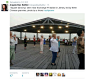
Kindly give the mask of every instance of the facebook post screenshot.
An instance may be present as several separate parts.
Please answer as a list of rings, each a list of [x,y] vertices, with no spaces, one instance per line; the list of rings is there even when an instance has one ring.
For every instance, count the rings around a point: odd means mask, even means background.
[[[86,79],[85,60],[85,31],[86,7],[85,0],[1,0],[0,3],[0,10],[1,8],[0,15],[0,36],[1,34],[0,41],[1,41],[0,46],[0,76],[1,74],[0,79]]]

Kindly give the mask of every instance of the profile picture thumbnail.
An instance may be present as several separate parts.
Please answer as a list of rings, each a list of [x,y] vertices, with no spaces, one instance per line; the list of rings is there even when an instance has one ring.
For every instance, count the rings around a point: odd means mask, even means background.
[[[45,76],[48,76],[48,73],[45,73]]]
[[[44,76],[44,73],[40,73],[40,76]]]
[[[58,73],[57,76],[61,76],[61,73]]]
[[[52,73],[49,73],[49,76],[52,76]]]
[[[62,77],[65,77],[65,75],[66,74],[62,73]]]
[[[2,4],[1,7],[1,11],[8,11],[8,4]]]
[[[39,73],[36,73],[36,76],[39,76]]]

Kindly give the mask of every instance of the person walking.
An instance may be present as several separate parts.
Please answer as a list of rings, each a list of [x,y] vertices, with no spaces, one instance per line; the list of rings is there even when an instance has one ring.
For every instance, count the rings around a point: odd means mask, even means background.
[[[73,48],[73,52],[71,53],[75,54],[77,42],[77,37],[74,37],[72,44]]]
[[[36,41],[35,34],[33,38],[34,46],[35,48]]]
[[[85,61],[85,49],[84,51],[85,47],[85,43],[84,40],[85,42],[84,35],[84,31],[82,30],[78,30],[77,35],[78,35],[77,44],[77,52],[80,63],[79,65],[79,69],[84,69],[85,67],[85,63],[84,65]]]
[[[51,65],[53,65],[53,66],[57,64],[55,63],[56,59],[58,50],[58,41],[56,39],[56,34],[54,33],[53,32],[52,37],[50,41],[51,41],[51,46],[50,50],[52,51],[52,61]]]
[[[16,59],[15,58],[15,41],[12,35],[12,32],[10,30],[10,66],[13,65],[12,60]]]
[[[43,44],[44,38],[43,40],[43,36],[42,34],[40,41],[40,53],[43,53]]]
[[[24,49],[26,49],[27,45],[27,37],[25,35],[24,42]]]

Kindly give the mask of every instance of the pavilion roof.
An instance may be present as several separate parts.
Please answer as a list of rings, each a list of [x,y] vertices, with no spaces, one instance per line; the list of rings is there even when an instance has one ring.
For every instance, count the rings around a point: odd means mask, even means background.
[[[86,26],[82,25],[70,22],[61,20],[48,17],[46,18],[41,19],[26,23],[18,25],[11,27],[10,26],[10,31],[24,32],[27,31],[25,32],[29,32],[38,33],[36,32],[45,33],[49,33],[53,32],[58,33],[66,33],[64,32],[69,33],[77,33],[77,30],[82,29],[86,28],[84,27]]]

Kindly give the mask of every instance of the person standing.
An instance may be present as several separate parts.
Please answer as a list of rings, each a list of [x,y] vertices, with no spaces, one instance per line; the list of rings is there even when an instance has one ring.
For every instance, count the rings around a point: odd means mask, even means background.
[[[73,48],[73,52],[71,53],[75,54],[77,42],[77,37],[74,37],[72,44]]]
[[[34,46],[35,48],[36,41],[35,34],[33,38]]]
[[[51,44],[50,39],[51,41],[51,36],[49,36],[49,49],[50,51]]]
[[[43,53],[43,44],[44,38],[43,40],[43,35],[41,35],[40,44],[40,53]]]
[[[15,41],[12,35],[12,32],[10,30],[10,66],[13,65],[12,60],[15,59]]]
[[[63,40],[64,43],[65,39],[65,37]]]
[[[60,51],[60,37],[58,35],[56,40],[58,41],[58,49],[57,56],[58,58],[58,54]]]
[[[65,45],[67,45],[67,39],[65,39]]]
[[[46,41],[44,37],[44,45],[46,45]]]
[[[18,40],[15,34],[14,33],[15,45],[15,52],[16,54],[16,49],[18,42]]]
[[[52,51],[52,61],[51,65],[53,65],[53,66],[57,64],[55,63],[56,59],[58,50],[58,41],[56,39],[56,34],[54,33],[53,32],[52,37],[50,41],[51,41],[51,46],[50,50]]]
[[[24,42],[24,49],[26,49],[27,45],[27,37],[25,35]]]
[[[77,52],[80,63],[79,65],[79,69],[84,69],[85,67],[84,68],[85,64],[84,65],[85,62],[85,50],[84,52],[85,45],[85,41],[84,43],[85,39],[83,38],[84,36],[84,31],[83,30],[79,30],[77,33],[78,37],[77,42]]]
[[[40,42],[40,39],[38,37],[38,42]]]

